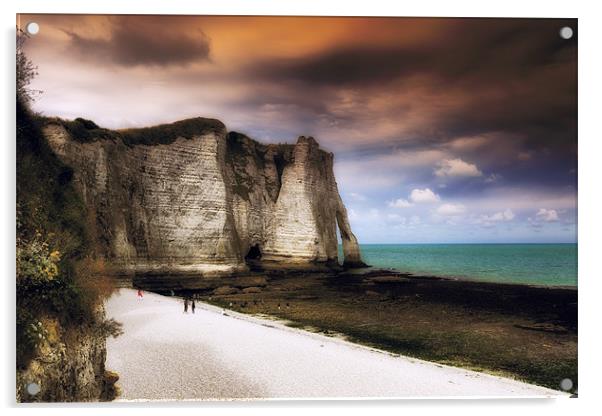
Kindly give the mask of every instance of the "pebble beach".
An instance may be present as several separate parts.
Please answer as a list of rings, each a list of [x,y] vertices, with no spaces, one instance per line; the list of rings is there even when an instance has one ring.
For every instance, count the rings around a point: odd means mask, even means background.
[[[124,335],[107,340],[107,369],[118,372],[121,394],[116,400],[129,401],[337,398],[489,397],[548,397],[565,396],[561,392],[509,379],[409,358],[350,343],[344,340],[291,328],[277,321],[240,314],[200,302],[196,302],[196,314],[184,313],[182,299],[145,292],[142,300],[138,300],[135,289],[119,289],[106,303],[107,316],[123,323]]]

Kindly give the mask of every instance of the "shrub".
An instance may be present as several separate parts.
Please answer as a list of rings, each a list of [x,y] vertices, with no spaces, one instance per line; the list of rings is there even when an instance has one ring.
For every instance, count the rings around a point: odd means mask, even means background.
[[[54,119],[56,121],[58,120],[65,128],[73,138],[75,140],[81,142],[88,142],[103,139],[117,139],[121,137],[119,133],[100,127],[95,123],[93,121],[81,118],[77,118],[73,121]]]
[[[16,249],[16,269],[17,280],[29,280],[42,282],[52,280],[57,277],[59,270],[58,264],[60,259],[60,252],[56,250],[51,251],[47,242],[41,240],[41,234],[37,233],[33,240],[27,241],[18,241]]]
[[[16,162],[17,172],[16,287],[17,297],[16,308],[17,368],[25,368],[36,353],[41,341],[45,340],[48,334],[42,322],[49,317],[69,333],[69,329],[81,329],[82,325],[100,331],[106,335],[119,335],[119,324],[104,320],[104,316],[98,312],[98,305],[111,291],[110,283],[103,273],[103,266],[93,259],[87,212],[82,200],[72,185],[73,170],[62,163],[50,149],[41,131],[41,125],[51,120],[33,114],[28,105],[33,96],[28,84],[35,75],[35,68],[23,53],[22,45],[26,38],[20,31],[17,41],[17,123]],[[94,122],[80,118],[69,122],[58,120],[52,121],[63,123],[76,139],[83,141],[119,137],[116,133],[98,127]]]
[[[202,133],[226,131],[223,123],[218,120],[198,117],[166,124],[156,126],[144,128],[136,128],[121,130],[119,132],[124,143],[129,146],[139,144],[149,145],[160,144],[167,144],[171,143],[180,137],[189,139]]]
[[[102,322],[98,327],[101,335],[105,337],[111,336],[115,338],[123,334],[122,323],[118,322],[112,318]]]
[[[20,369],[26,367],[29,360],[35,356],[39,334],[32,330],[44,315],[56,318],[65,330],[83,326],[97,327],[103,324],[104,318],[98,312],[98,306],[111,292],[111,283],[104,274],[102,262],[95,260],[90,236],[89,217],[84,204],[72,183],[72,170],[57,159],[42,136],[40,127],[43,120],[34,116],[25,104],[17,100],[17,107],[17,271],[17,364]],[[95,125],[79,120],[78,124],[83,128],[94,129]]]

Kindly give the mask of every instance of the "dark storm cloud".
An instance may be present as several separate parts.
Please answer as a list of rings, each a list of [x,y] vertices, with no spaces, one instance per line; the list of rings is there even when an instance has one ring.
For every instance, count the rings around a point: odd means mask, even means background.
[[[95,61],[102,61],[106,60],[122,66],[152,65],[157,66],[184,65],[197,61],[209,60],[210,42],[208,37],[199,29],[182,28],[175,25],[167,25],[155,17],[127,16],[110,19],[111,26],[108,38],[90,38],[82,36],[72,31],[64,30],[70,36],[70,46],[80,55]]]
[[[319,89],[355,89],[367,94],[372,90],[382,91],[388,88],[410,96],[415,89],[427,85],[431,91],[443,92],[451,98],[445,106],[433,101],[420,109],[429,116],[428,126],[416,125],[414,130],[404,129],[403,137],[370,144],[372,152],[392,147],[419,148],[440,148],[459,137],[479,135],[493,132],[500,133],[490,140],[490,146],[479,152],[504,152],[508,148],[547,152],[548,168],[555,164],[558,168],[553,175],[545,176],[549,180],[576,165],[577,107],[577,39],[565,40],[559,36],[559,29],[567,25],[577,29],[577,21],[573,19],[445,19],[426,22],[440,28],[437,36],[421,42],[365,46],[355,44],[333,48],[309,56],[259,64],[250,71],[262,79],[272,79],[295,90],[315,95]],[[406,110],[400,104],[392,103],[389,112],[399,115],[400,125],[408,124],[404,117]],[[512,176],[514,159],[505,157],[499,162],[507,164],[507,176]],[[421,105],[410,102],[403,106]],[[315,87],[303,90],[302,85]],[[488,159],[481,153],[479,159]]]
[[[448,23],[441,21],[440,26],[445,27],[436,38],[401,46],[360,45],[356,44],[340,46],[314,55],[275,61],[267,65],[260,63],[254,70],[264,76],[278,79],[322,84],[351,86],[377,84],[420,73],[433,75],[441,82],[458,82],[474,78],[482,81],[518,77],[527,73],[535,67],[571,60],[576,52],[576,39],[568,41],[560,38],[558,31],[564,25],[576,26],[575,20],[488,19],[455,19]]]

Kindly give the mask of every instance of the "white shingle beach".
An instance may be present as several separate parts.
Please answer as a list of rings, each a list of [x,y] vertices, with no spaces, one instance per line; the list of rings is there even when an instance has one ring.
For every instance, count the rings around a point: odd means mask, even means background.
[[[120,289],[106,302],[107,316],[123,323],[124,335],[107,341],[107,369],[118,372],[122,394],[117,400],[210,400],[237,399],[328,398],[472,397],[547,397],[566,396],[560,392],[512,380],[385,353],[337,339],[290,328],[276,322],[227,311],[226,315],[218,308],[198,302],[195,314],[184,314],[182,300],[148,293],[139,301],[133,289]]]

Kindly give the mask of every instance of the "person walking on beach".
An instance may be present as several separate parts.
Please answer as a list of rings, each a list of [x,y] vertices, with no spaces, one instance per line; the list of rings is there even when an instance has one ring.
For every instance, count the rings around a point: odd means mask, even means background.
[[[196,300],[192,299],[191,307],[193,315],[195,312],[195,301]]]
[[[142,301],[143,299],[143,293],[141,289],[138,289],[137,293],[137,297],[139,301]]]
[[[188,313],[188,298],[185,298],[184,303],[184,313]]]

